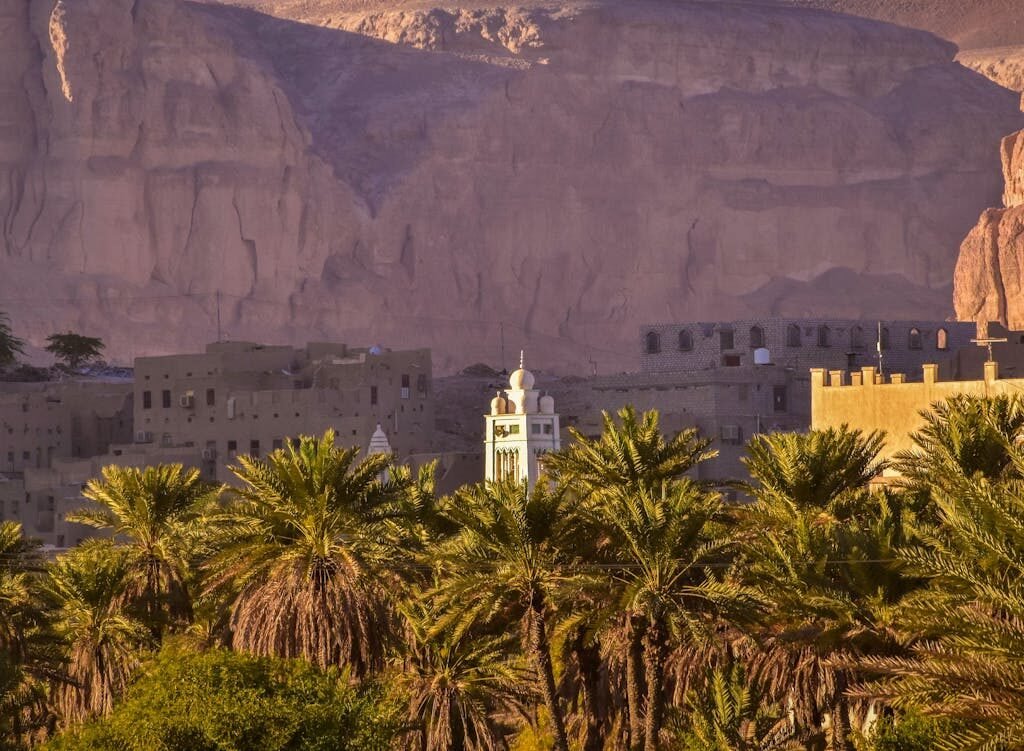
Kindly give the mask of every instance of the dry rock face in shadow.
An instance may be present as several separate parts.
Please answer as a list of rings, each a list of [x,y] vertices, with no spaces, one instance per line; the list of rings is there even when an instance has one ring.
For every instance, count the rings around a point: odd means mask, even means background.
[[[17,329],[36,339],[68,327],[104,337],[117,357],[191,349],[214,337],[217,291],[224,330],[229,337],[294,342],[323,338],[434,348],[439,371],[498,358],[500,328],[510,351],[526,346],[533,361],[567,369],[590,357],[604,370],[632,364],[641,322],[780,314],[946,317],[958,243],[984,207],[997,204],[1001,189],[996,146],[1003,135],[1024,126],[1016,95],[953,62],[956,47],[926,33],[809,9],[743,5],[594,2],[510,9],[337,2],[314,16],[299,16],[284,2],[252,8],[162,0],[0,0],[0,310],[9,310]]]

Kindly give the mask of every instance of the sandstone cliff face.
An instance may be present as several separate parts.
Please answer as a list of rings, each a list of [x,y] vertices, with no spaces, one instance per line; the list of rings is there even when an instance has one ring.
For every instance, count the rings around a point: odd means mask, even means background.
[[[986,210],[975,227],[963,242],[955,273],[955,301],[957,317],[962,320],[998,321],[1015,329],[1024,329],[1024,130],[1004,139],[1001,150],[1005,182],[1004,208]]]
[[[957,243],[983,207],[996,203],[1000,191],[995,143],[1022,124],[1017,97],[952,62],[954,47],[924,33],[806,10],[739,6],[590,3],[570,7],[358,9],[353,1],[303,22],[243,8],[162,0],[0,0],[0,306],[34,339],[69,327],[105,336],[120,357],[193,348],[215,336],[218,290],[223,328],[229,337],[291,342],[320,338],[435,348],[439,370],[481,359],[497,361],[501,332],[508,350],[528,347],[532,362],[566,369],[589,357],[603,369],[629,365],[636,354],[636,327],[646,321],[773,314],[865,313],[890,318],[946,315]]]

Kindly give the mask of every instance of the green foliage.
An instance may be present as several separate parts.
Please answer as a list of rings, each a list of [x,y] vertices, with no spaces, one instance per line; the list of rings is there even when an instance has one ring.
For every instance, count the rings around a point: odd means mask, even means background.
[[[702,687],[687,694],[682,719],[675,746],[686,751],[758,751],[765,748],[782,748],[793,732],[793,728],[777,706],[766,701],[756,686],[748,680],[743,668],[737,664],[727,670],[717,669],[711,671]]]
[[[23,353],[25,342],[14,335],[11,329],[8,316],[0,311],[0,367],[11,365],[15,362],[17,355]]]
[[[201,545],[203,512],[209,510],[219,489],[204,482],[196,469],[185,469],[180,463],[139,468],[110,466],[104,468],[102,479],[91,479],[82,492],[94,505],[69,514],[66,520],[113,533],[130,569],[125,594],[141,611],[146,623],[158,638],[166,629],[188,623],[192,616],[192,601],[189,583],[191,558]]]
[[[46,747],[52,751],[319,751],[386,751],[398,727],[397,706],[378,689],[369,686],[356,690],[343,672],[337,670],[321,671],[302,661],[255,657],[219,650],[198,654],[177,650],[173,645],[163,649],[157,658],[143,669],[144,675],[131,687],[124,700],[109,717],[57,738]]]
[[[696,429],[685,429],[668,438],[660,431],[658,411],[648,411],[638,416],[633,406],[626,406],[617,413],[618,420],[607,412],[603,412],[603,431],[599,438],[591,439],[570,428],[572,440],[566,448],[545,458],[545,466],[548,472],[560,482],[584,496],[608,490],[634,492],[645,489],[651,491],[659,489],[663,481],[679,478],[701,462],[716,456],[718,452],[709,449],[711,441],[701,437]]]
[[[73,371],[83,365],[99,359],[105,347],[104,343],[100,338],[90,337],[70,332],[62,334],[52,334],[47,339],[48,345],[44,348]]]
[[[882,717],[873,729],[870,738],[858,747],[864,751],[934,751],[938,739],[949,733],[952,728],[950,722],[933,719],[913,711],[901,716]]]
[[[772,496],[785,499],[800,509],[820,508],[850,489],[862,488],[885,468],[886,463],[877,459],[884,442],[884,436],[878,433],[864,434],[858,430],[851,430],[845,426],[801,433],[776,433],[756,435],[748,446],[748,456],[742,460],[755,483],[747,488],[757,499]]]
[[[390,455],[377,454],[358,459],[359,449],[335,447],[333,430],[318,438],[305,436],[261,460],[243,455],[232,469],[241,487],[228,489],[229,504],[210,519],[215,527],[215,552],[205,563],[205,588],[207,595],[224,595],[229,603],[233,646],[258,654],[306,658],[318,666],[349,665],[358,677],[382,666],[394,619],[387,583],[399,584],[394,570],[402,557],[406,521],[418,510],[408,492],[413,482],[407,469],[396,468]]]
[[[1022,473],[1014,467],[1008,448],[1018,440],[1024,430],[1024,400],[1018,395],[1000,395],[988,397],[959,394],[932,406],[932,410],[922,413],[925,425],[911,436],[917,446],[896,456],[896,466],[912,489],[926,492],[935,487],[949,488],[951,484],[980,475],[991,480],[1012,476],[1020,477]]]

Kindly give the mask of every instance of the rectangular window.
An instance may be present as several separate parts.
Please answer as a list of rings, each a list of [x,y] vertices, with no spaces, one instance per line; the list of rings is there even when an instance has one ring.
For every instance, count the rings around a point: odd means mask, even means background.
[[[211,388],[206,390],[206,402],[207,406],[215,406],[215,390]]]
[[[401,377],[401,398],[406,399],[410,398],[411,377],[407,374],[403,374]]]
[[[734,333],[732,329],[722,329],[719,331],[720,341],[720,350],[730,350],[734,348]]]
[[[420,396],[426,396],[428,389],[427,378],[426,374],[421,373],[417,375],[417,391]]]
[[[787,412],[787,393],[786,386],[783,385],[773,386],[773,408],[775,412]]]
[[[370,386],[370,404],[375,406],[378,402],[378,386]]]
[[[739,367],[741,364],[741,360],[740,355],[734,354],[727,355],[723,355],[722,359],[722,363],[724,367]]]
[[[227,443],[227,449],[229,453],[233,453],[237,452],[237,440],[229,440]]]
[[[538,436],[541,432],[541,424],[534,423],[531,427],[531,433]]]
[[[162,395],[162,405],[165,409],[171,407],[171,390],[162,390],[161,397]]]
[[[250,441],[249,453],[252,457],[258,457],[260,453],[260,442],[257,438]]]
[[[520,432],[520,427],[518,424],[514,424],[510,426],[509,431],[510,434],[519,434]]]
[[[142,394],[143,409],[151,409],[152,405],[152,396],[151,391],[145,390]]]
[[[272,445],[272,449],[276,451],[283,448],[283,439],[273,439]]]
[[[721,442],[724,444],[734,445],[738,445],[742,443],[742,428],[738,425],[722,425],[720,433]]]

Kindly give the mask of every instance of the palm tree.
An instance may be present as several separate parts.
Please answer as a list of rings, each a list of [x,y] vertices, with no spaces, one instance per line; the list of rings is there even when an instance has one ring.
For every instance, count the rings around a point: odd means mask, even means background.
[[[45,641],[45,614],[38,601],[38,590],[31,571],[41,566],[37,543],[25,538],[20,524],[10,521],[0,522],[0,736],[10,738],[17,748],[45,721],[45,705],[42,681],[50,668]]]
[[[545,456],[545,468],[556,481],[575,492],[584,506],[600,508],[603,496],[610,492],[633,494],[660,492],[663,482],[681,477],[718,453],[709,448],[711,441],[701,437],[696,429],[685,429],[668,438],[660,430],[658,413],[652,409],[638,416],[633,406],[626,406],[617,413],[617,420],[607,412],[603,413],[603,431],[597,439],[588,438],[571,428],[573,440],[564,450]],[[631,744],[637,748],[643,741],[643,695],[645,691],[642,658],[645,623],[635,614],[619,624],[606,621],[602,624],[607,636],[622,644]],[[594,549],[587,557],[592,560],[610,556],[613,562],[618,552],[617,546],[609,543],[615,532],[613,528],[601,530],[601,515],[595,512],[597,539],[592,542],[604,546],[604,550]],[[610,609],[598,607],[593,611],[595,615],[607,614]],[[609,628],[622,632],[613,635],[607,632]],[[615,592],[607,592],[611,600],[616,600]]]
[[[107,714],[112,708],[115,698],[123,691],[139,662],[142,651],[153,643],[150,630],[125,609],[126,591],[132,584],[135,569],[128,552],[105,541],[93,540],[60,557],[50,568],[43,587],[54,611],[54,632],[63,643],[66,654],[66,676],[55,688],[55,704],[62,721],[66,725],[91,717]]]
[[[910,435],[917,447],[896,454],[895,466],[904,479],[904,484],[916,493],[926,493],[935,485],[946,486],[979,475],[994,480],[1009,477],[1021,477],[1011,458],[1009,449],[1024,433],[1024,400],[1018,395],[1002,395],[987,397],[957,394],[945,401],[934,404],[931,410],[920,413],[925,423],[921,429]]]
[[[772,495],[786,499],[797,508],[820,508],[848,490],[866,487],[869,481],[886,469],[886,462],[879,460],[878,455],[884,443],[884,436],[876,431],[864,436],[861,430],[852,430],[844,426],[801,433],[774,433],[756,435],[747,446],[748,456],[742,460],[754,482],[745,489],[758,499]]]
[[[784,716],[777,706],[768,701],[761,690],[747,676],[742,666],[737,663],[730,666],[710,670],[702,687],[687,693],[685,729],[680,738],[680,746],[687,751],[758,751],[769,748],[776,749],[803,748],[792,741],[793,724],[790,718]]]
[[[721,516],[721,498],[688,479],[665,483],[659,491],[611,492],[604,496],[600,511],[621,536],[621,562],[615,577],[621,582],[620,607],[630,620],[640,620],[643,625],[643,665],[647,692],[643,743],[646,751],[656,751],[660,746],[665,704],[665,668],[670,640],[685,644],[703,641],[712,633],[714,621],[725,612],[739,618],[740,609],[753,604],[741,589],[724,583],[712,575],[710,565],[723,563],[730,540],[714,526]]]
[[[793,700],[798,710],[797,722],[809,733],[829,732],[831,749],[848,749],[851,709],[845,690],[858,676],[856,666],[863,657],[902,654],[906,647],[896,622],[901,602],[924,584],[893,560],[917,535],[914,516],[894,498],[853,489],[822,507],[800,508],[782,496],[766,493],[744,512],[741,562],[736,575],[759,592],[759,599],[766,604],[757,634],[765,650],[751,660],[777,698]]]
[[[506,730],[496,718],[499,713],[524,713],[529,677],[526,671],[509,658],[510,646],[508,637],[490,637],[466,634],[455,636],[448,632],[433,630],[436,615],[426,607],[407,605],[401,609],[406,625],[406,647],[396,674],[397,683],[409,696],[408,720],[414,729],[407,736],[406,748],[410,751],[495,751],[505,747],[504,736]]]
[[[633,406],[626,406],[617,412],[618,422],[608,412],[603,412],[603,431],[597,439],[588,438],[571,427],[572,442],[562,451],[545,456],[545,469],[551,476],[585,496],[610,488],[630,492],[658,489],[663,481],[681,477],[701,462],[716,456],[718,452],[708,449],[712,441],[700,437],[696,428],[683,429],[667,440],[659,426],[659,414],[654,410],[644,412],[639,418]]]
[[[185,469],[180,463],[139,468],[108,466],[102,470],[102,479],[90,479],[82,494],[97,505],[68,514],[67,520],[110,532],[121,546],[132,574],[125,594],[142,610],[157,639],[167,627],[185,625],[192,619],[192,600],[189,584],[191,558],[203,529],[202,514],[210,505],[218,490],[203,481],[197,469]]]
[[[953,731],[937,742],[937,747],[953,749],[1003,749],[1024,747],[1024,524],[1024,481],[997,481],[978,474],[951,494],[933,485],[931,495],[937,505],[938,526],[920,544],[903,551],[902,556],[913,572],[929,578],[931,584],[906,604],[901,615],[902,628],[917,640],[911,655],[882,657],[862,661],[862,669],[884,676],[876,682],[857,688],[857,695],[882,699],[900,707],[917,707],[934,716],[953,718]],[[1010,451],[1015,473],[1024,470],[1024,455],[1015,445]]]
[[[541,697],[552,721],[555,749],[569,751],[564,716],[557,694],[548,630],[558,598],[576,594],[586,586],[587,578],[576,570],[575,539],[578,532],[568,498],[562,489],[551,489],[542,481],[531,493],[525,484],[491,483],[461,488],[442,510],[456,531],[436,545],[431,556],[438,569],[438,586],[430,593],[441,605],[444,614],[438,620],[437,629],[451,629],[454,638],[461,638],[465,633],[496,618],[519,619],[525,628],[527,653],[536,669]]]
[[[409,472],[396,470],[389,455],[370,455],[358,461],[359,450],[335,447],[333,430],[318,438],[306,436],[261,460],[243,455],[232,469],[242,486],[228,491],[230,503],[210,520],[217,527],[216,544],[218,551],[204,564],[206,596],[228,595],[232,643],[236,648],[262,655],[304,658],[321,667],[348,664],[358,677],[381,665],[392,624],[389,589],[404,518],[411,516],[405,493],[410,483]]]

